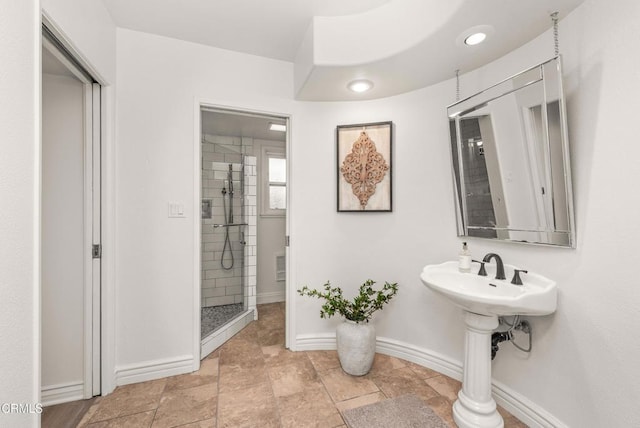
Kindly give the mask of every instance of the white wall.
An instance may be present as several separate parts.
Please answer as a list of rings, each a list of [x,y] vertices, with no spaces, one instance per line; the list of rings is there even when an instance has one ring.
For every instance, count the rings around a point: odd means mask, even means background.
[[[399,283],[400,291],[392,303],[373,319],[379,335],[422,346],[461,359],[463,344],[463,321],[457,310],[435,298],[419,280],[419,273],[426,263],[454,259],[461,243],[456,240],[449,147],[448,124],[445,107],[455,98],[455,86],[446,83],[388,99],[356,103],[306,103],[299,107],[293,129],[292,198],[293,222],[291,236],[291,250],[295,258],[293,287],[318,287],[328,280],[353,294],[361,283],[370,278],[382,284],[386,281]],[[384,121],[393,120],[392,170],[393,178],[393,213],[336,213],[336,155],[335,126],[340,125]],[[339,320],[325,321],[318,316],[320,302],[295,295],[297,334],[332,333]]]
[[[257,250],[257,303],[271,303],[285,300],[285,281],[276,281],[276,255],[284,255],[285,247],[285,216],[261,216],[262,205],[265,200],[265,193],[263,153],[263,147],[281,147],[284,151],[285,143],[271,140],[256,140],[254,142],[254,154],[257,158],[258,172],[258,185]]]
[[[638,324],[640,313],[636,307],[640,293],[633,279],[636,260],[634,247],[640,232],[637,220],[640,198],[636,185],[639,177],[635,161],[640,151],[634,143],[633,110],[637,109],[639,56],[633,54],[640,31],[636,23],[640,15],[640,5],[633,1],[619,1],[613,9],[606,1],[587,1],[560,24],[560,41],[563,58],[568,110],[577,222],[577,250],[555,250],[504,245],[510,259],[516,259],[557,280],[560,286],[559,309],[555,316],[535,321],[534,328],[538,331],[535,354],[529,361],[522,361],[514,351],[496,367],[496,377],[529,397],[570,426],[634,426],[640,424],[640,412],[635,404],[640,397],[640,389],[634,380],[640,378],[640,372],[635,362],[640,354],[640,339],[628,335],[620,326]],[[484,78],[498,67],[511,70],[526,59],[530,61],[551,54],[551,36],[543,38],[479,74]]]
[[[0,198],[4,208],[0,214],[0,291],[2,306],[0,313],[0,341],[2,348],[0,355],[0,403],[22,403],[34,405],[38,402],[40,385],[39,348],[39,239],[40,151],[39,147],[40,93],[40,32],[39,1],[3,2],[0,17],[0,61],[2,68],[0,79]],[[0,414],[0,425],[19,427],[38,426],[37,414]]]
[[[84,315],[85,289],[84,266],[85,248],[84,226],[84,85],[77,78],[44,74],[42,80],[42,269],[41,291],[42,301],[42,340],[41,361],[43,390],[72,385],[76,386],[76,398],[82,398],[84,380]]]
[[[640,322],[640,289],[637,285],[637,242],[640,235],[637,160],[640,156],[634,124],[638,104],[640,59],[635,43],[640,37],[640,5],[633,0],[617,1],[615,7],[603,0],[588,0],[560,23],[560,44],[564,60],[579,247],[575,250],[510,244],[469,238],[474,258],[495,250],[506,261],[556,279],[560,287],[558,311],[554,316],[531,318],[534,333],[533,352],[528,357],[504,344],[493,365],[495,378],[551,414],[561,422],[571,427],[640,426],[638,361],[640,340],[634,329]],[[386,100],[358,103],[299,105],[294,135],[292,252],[296,255],[294,286],[319,286],[329,278],[351,291],[366,277],[400,282],[398,297],[375,320],[379,335],[411,343],[461,361],[463,324],[460,312],[425,289],[418,279],[423,265],[454,259],[462,240],[456,238],[445,106],[454,101],[455,83],[451,81]],[[336,125],[389,119],[395,122],[394,163],[394,214],[336,214],[335,209],[335,152],[334,131]],[[549,31],[539,39],[481,70],[461,76],[463,97],[554,55],[552,38]],[[331,333],[338,320],[329,323],[316,316],[319,302],[296,296],[297,334]]]
[[[285,249],[285,218],[281,217],[274,217],[258,216],[257,281],[257,298],[259,304],[266,303],[280,302],[285,300],[285,281],[276,281],[276,256],[284,255]]]
[[[193,213],[195,182],[194,141],[199,143],[196,127],[199,111],[196,105],[200,99],[214,104],[287,114],[292,110],[293,68],[292,64],[118,28],[118,87],[117,204],[118,236],[116,317],[117,321],[117,365],[121,370],[143,368],[155,362],[172,362],[198,358],[193,351],[199,348],[199,334],[194,336],[194,292],[199,292],[199,284],[195,284],[194,271],[195,255],[194,228],[200,212]],[[171,200],[185,203],[186,218],[172,219],[167,217],[167,204]]]

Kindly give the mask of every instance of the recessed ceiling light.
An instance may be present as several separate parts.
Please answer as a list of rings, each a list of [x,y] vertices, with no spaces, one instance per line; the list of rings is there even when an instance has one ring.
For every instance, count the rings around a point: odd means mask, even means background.
[[[480,43],[484,42],[492,37],[495,33],[495,29],[490,25],[486,25],[478,25],[468,28],[458,35],[455,42],[457,46],[465,48],[476,45]]]
[[[477,32],[477,33],[472,34],[465,38],[464,43],[471,46],[476,45],[483,42],[485,40],[487,36],[485,33],[481,32]]]
[[[286,125],[273,123],[270,123],[270,128],[268,128],[272,131],[286,132]]]
[[[373,87],[373,83],[369,80],[359,79],[360,80],[355,80],[350,82],[347,86],[351,91],[359,93],[365,92],[369,90]]]

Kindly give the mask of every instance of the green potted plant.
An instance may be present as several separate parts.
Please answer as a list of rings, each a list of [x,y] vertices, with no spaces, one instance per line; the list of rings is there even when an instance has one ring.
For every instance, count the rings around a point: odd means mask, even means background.
[[[321,318],[329,318],[337,313],[345,318],[344,322],[337,327],[336,332],[337,351],[342,368],[346,373],[357,376],[361,376],[369,372],[375,355],[375,345],[376,339],[375,328],[369,322],[375,312],[382,309],[397,293],[398,289],[397,283],[390,283],[386,282],[380,291],[373,288],[375,282],[369,279],[360,286],[358,295],[350,301],[344,298],[342,289],[338,287],[332,287],[328,280],[324,285],[324,291],[320,291],[303,286],[298,292],[301,296],[307,296],[325,300],[320,312]]]

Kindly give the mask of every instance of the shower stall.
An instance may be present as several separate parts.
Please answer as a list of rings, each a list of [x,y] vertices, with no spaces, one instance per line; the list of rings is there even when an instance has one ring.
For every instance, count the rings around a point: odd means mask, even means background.
[[[205,353],[205,343],[212,350],[224,341],[226,336],[225,329],[242,327],[253,319],[252,312],[255,307],[256,266],[256,158],[245,153],[252,153],[252,147],[247,147],[250,142],[238,137],[207,135],[203,134],[201,146],[201,286],[201,334],[203,353]]]

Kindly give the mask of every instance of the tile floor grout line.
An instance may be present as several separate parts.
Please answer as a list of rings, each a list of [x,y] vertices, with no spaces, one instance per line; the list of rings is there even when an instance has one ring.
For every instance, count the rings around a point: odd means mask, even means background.
[[[280,427],[282,427],[282,418],[280,410],[280,405],[279,401],[275,395],[273,388],[273,382],[266,364],[266,360],[261,346],[261,351],[264,365],[266,373],[267,380],[269,384],[269,389],[274,400],[275,406],[276,416]]]
[[[217,357],[216,357],[218,361],[216,366],[217,366],[216,389],[216,415],[214,420],[215,424],[214,428],[217,428],[220,424],[219,419],[220,421],[220,408],[219,404],[220,400],[220,381],[221,377],[220,366],[221,356],[222,350],[218,351],[214,350],[210,355],[214,352],[217,352]]]
[[[332,402],[338,413],[343,422],[343,425],[346,425],[346,421],[345,421],[341,411],[339,410],[337,404],[340,402],[336,402],[332,395],[330,394],[328,389],[325,383],[323,377],[319,376],[324,389],[327,394]],[[330,371],[332,369],[327,369],[329,370],[324,370],[325,373]],[[318,373],[318,371],[315,372]],[[315,365],[314,368],[315,370]],[[342,371],[341,367],[340,368]]]
[[[336,410],[342,421],[342,425],[347,425],[346,424],[346,422],[343,417],[342,412],[338,409],[337,404],[329,392],[319,372],[313,363],[307,352],[304,352],[304,354],[311,364],[319,380],[323,387],[324,391],[327,395],[333,404],[336,409]],[[337,427],[342,426],[340,425],[335,426]]]
[[[209,356],[214,352],[218,352],[217,360],[218,358],[218,364],[216,364],[218,368],[218,375],[216,378],[216,415],[215,419],[214,428],[218,428],[220,425],[220,379],[222,379],[222,374],[220,370],[220,361],[222,361],[222,344],[212,352]]]
[[[162,391],[159,396],[158,401],[154,410],[154,414],[150,424],[149,427],[150,428],[152,427],[155,421],[157,415],[157,411],[160,406],[161,400],[167,389],[168,382],[165,382]]]
[[[123,414],[112,417],[111,418],[94,421],[92,423],[91,419],[87,422],[86,427],[90,427],[93,425],[99,424],[116,420],[116,419],[125,418],[146,413],[153,411],[154,413],[154,417],[151,421],[151,425],[154,422],[155,418],[155,414],[157,410],[157,408],[153,409],[150,409],[139,411],[132,413]]]
[[[155,422],[155,419],[157,415],[157,411],[158,409],[157,407],[154,411],[154,414],[152,419],[148,428],[151,428],[152,427],[154,422]],[[166,385],[165,383],[165,387],[166,389]]]

